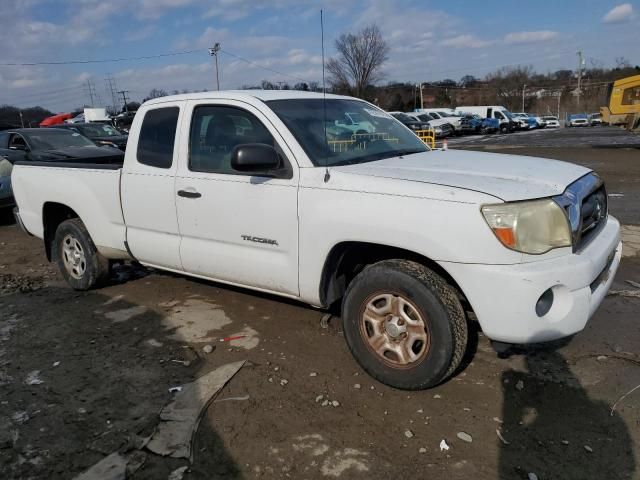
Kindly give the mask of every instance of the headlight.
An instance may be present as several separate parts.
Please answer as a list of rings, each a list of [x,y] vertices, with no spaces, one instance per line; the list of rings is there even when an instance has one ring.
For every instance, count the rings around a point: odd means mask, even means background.
[[[541,254],[555,248],[572,246],[572,237],[568,220],[563,210],[557,203],[550,199],[530,201],[487,205],[482,207],[482,212],[489,226],[502,244],[511,249],[528,254]]]

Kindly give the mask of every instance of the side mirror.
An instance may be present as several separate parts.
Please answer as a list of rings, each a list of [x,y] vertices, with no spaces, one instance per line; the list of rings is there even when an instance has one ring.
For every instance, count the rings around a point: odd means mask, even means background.
[[[231,165],[234,170],[257,175],[268,175],[273,171],[278,169],[281,165],[281,161],[279,156],[275,149],[270,145],[258,143],[246,144],[237,145],[233,150],[231,154]]]

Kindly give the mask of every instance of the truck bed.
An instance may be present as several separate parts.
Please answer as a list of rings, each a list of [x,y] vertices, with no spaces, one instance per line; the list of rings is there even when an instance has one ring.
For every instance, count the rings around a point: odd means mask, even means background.
[[[88,163],[84,158],[82,162],[68,161],[64,162],[34,161],[17,162],[13,168],[12,181],[15,199],[20,206],[20,215],[25,228],[33,235],[44,238],[43,212],[45,208],[59,204],[69,207],[82,219],[99,251],[109,258],[117,258],[126,252],[125,241],[125,225],[120,200],[120,182],[122,165],[113,163]]]

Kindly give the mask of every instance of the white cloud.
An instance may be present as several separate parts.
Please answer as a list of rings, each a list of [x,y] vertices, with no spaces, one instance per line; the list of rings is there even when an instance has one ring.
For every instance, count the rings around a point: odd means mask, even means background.
[[[617,6],[611,9],[602,19],[603,23],[621,23],[629,21],[636,17],[633,8],[633,6],[629,3],[625,3]]]
[[[528,31],[507,33],[504,38],[505,44],[524,44],[545,42],[556,38],[559,36],[558,32],[546,30],[542,30],[540,31]]]
[[[492,41],[484,40],[478,38],[473,35],[465,34],[441,40],[440,45],[445,47],[462,48],[483,48],[488,46],[492,44]]]

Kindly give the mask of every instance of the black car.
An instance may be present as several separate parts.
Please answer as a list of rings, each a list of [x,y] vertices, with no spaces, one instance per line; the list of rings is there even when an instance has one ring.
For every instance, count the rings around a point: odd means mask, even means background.
[[[56,125],[51,128],[58,128],[67,129],[79,133],[93,141],[96,145],[103,146],[105,145],[118,148],[125,152],[128,136],[122,133],[110,125],[99,123],[64,123],[66,124]]]
[[[413,131],[426,130],[430,129],[429,123],[416,120],[410,116],[400,112],[392,112],[391,115]]]
[[[19,161],[52,161],[82,163],[112,163],[117,164],[123,162],[124,154],[121,150],[108,146],[100,147],[84,136],[77,132],[68,129],[46,128],[26,128],[4,131],[0,132],[0,157],[5,157],[12,163]]]

